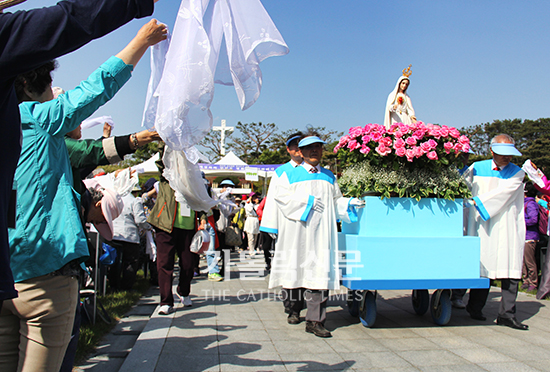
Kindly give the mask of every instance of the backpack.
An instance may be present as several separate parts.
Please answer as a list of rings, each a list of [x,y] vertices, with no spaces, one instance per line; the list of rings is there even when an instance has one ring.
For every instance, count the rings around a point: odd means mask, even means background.
[[[544,235],[548,235],[548,230],[549,212],[548,210],[537,203],[537,204],[539,208],[539,217],[538,221],[539,233]]]

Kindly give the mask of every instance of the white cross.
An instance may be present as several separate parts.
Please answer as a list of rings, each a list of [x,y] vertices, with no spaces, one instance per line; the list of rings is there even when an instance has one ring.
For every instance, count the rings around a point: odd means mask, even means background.
[[[228,131],[233,131],[235,127],[227,127],[226,124],[226,120],[221,120],[221,126],[215,126],[214,125],[213,130],[222,132],[221,133],[220,149],[220,153],[223,157],[225,154],[225,132]]]

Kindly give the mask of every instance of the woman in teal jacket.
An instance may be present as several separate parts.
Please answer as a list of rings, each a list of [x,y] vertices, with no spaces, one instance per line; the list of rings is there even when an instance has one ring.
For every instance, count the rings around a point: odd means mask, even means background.
[[[44,89],[33,89],[33,74],[24,74],[27,80],[20,95],[20,110],[23,135],[22,150],[15,176],[14,183],[18,193],[16,219],[16,228],[9,230],[11,266],[20,298],[5,301],[0,314],[0,364],[3,370],[10,371],[30,364],[38,370],[58,371],[69,341],[74,318],[78,290],[76,277],[80,263],[88,257],[88,249],[80,219],[79,199],[72,186],[72,172],[64,136],[115,95],[130,77],[133,67],[149,47],[166,38],[166,27],[152,20],[140,29],[137,35],[126,48],[103,64],[76,88],[54,99],[51,89],[51,78]],[[89,222],[99,225],[106,223],[105,213],[94,213],[103,201],[98,200],[88,217]],[[46,67],[48,75],[53,66]]]

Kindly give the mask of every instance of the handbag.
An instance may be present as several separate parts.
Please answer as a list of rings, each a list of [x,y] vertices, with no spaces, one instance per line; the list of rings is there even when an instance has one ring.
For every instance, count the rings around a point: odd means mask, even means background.
[[[241,232],[239,228],[236,226],[232,225],[227,227],[225,234],[225,244],[229,246],[241,246],[242,244]]]

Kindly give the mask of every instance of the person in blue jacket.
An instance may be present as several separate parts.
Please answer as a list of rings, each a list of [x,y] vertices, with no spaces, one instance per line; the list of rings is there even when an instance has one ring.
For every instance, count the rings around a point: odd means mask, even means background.
[[[5,300],[0,313],[0,371],[20,370],[32,366],[33,370],[58,371],[70,339],[78,293],[77,279],[80,263],[88,258],[88,247],[80,220],[81,213],[79,199],[73,187],[71,165],[64,137],[101,106],[113,97],[131,76],[131,71],[149,47],[166,38],[167,27],[152,20],[141,28],[135,38],[118,54],[110,58],[77,87],[53,99],[50,72],[54,66],[50,63],[25,75],[22,91],[18,91],[21,102],[19,106],[22,126],[22,150],[14,178],[14,185],[18,194],[16,210],[16,229],[9,229],[10,263],[20,298]],[[103,213],[90,212],[86,219],[94,224],[99,232],[108,240],[112,240],[112,221],[120,212],[112,202],[114,208],[107,208],[107,204],[112,198],[105,197],[107,191],[103,191],[103,198],[94,202],[93,212],[100,206]]]
[[[2,159],[0,167],[0,309],[4,300],[16,297],[13,278],[9,265],[8,226],[9,222],[14,223],[15,218],[14,207],[10,210],[9,205],[15,206],[16,195],[12,190],[12,183],[20,152],[20,119],[17,100],[13,86],[14,79],[18,75],[36,68],[45,62],[74,51],[92,40],[102,37],[133,19],[149,16],[153,13],[154,3],[159,0],[74,0],[61,1],[54,6],[12,13],[0,13],[0,124],[2,128],[2,135],[0,139],[0,155]]]

